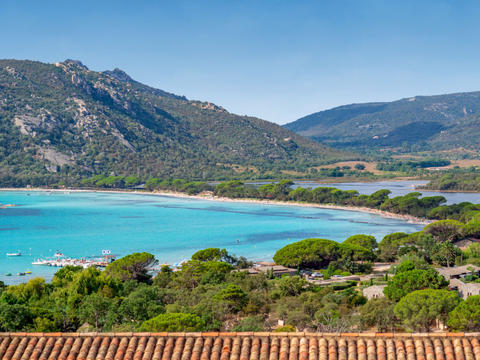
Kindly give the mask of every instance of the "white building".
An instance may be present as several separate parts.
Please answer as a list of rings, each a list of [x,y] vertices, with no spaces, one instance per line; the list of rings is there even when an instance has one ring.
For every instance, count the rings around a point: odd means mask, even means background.
[[[465,283],[458,279],[451,279],[450,282],[450,288],[456,290],[458,293],[461,298],[466,299],[470,296],[476,295],[480,295],[480,283]]]
[[[387,285],[374,285],[367,287],[362,290],[363,295],[369,300],[375,298],[380,298],[385,296],[383,292],[383,291],[386,286]]]

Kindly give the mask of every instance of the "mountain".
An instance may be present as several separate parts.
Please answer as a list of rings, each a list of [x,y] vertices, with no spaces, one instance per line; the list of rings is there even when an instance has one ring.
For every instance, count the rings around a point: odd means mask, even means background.
[[[93,174],[107,174],[151,176],[171,178],[178,177],[190,179],[219,179],[231,177],[266,177],[286,171],[303,171],[309,167],[345,157],[345,153],[334,150],[298,135],[280,126],[257,118],[232,114],[220,106],[207,102],[195,101],[141,84],[119,69],[102,72],[91,71],[79,61],[69,60],[53,64],[32,61],[0,60],[0,182],[7,184],[41,183],[50,177],[63,178],[89,176]]]
[[[418,96],[391,102],[367,103],[346,105],[308,115],[284,126],[301,135],[306,136],[328,145],[339,148],[346,148],[359,151],[368,149],[415,150],[445,150],[462,148],[476,150],[480,133],[480,92],[471,92],[432,96]]]

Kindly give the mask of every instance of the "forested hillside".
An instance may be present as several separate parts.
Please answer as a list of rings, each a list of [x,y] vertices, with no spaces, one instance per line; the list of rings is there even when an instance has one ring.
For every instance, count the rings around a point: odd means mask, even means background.
[[[366,151],[371,148],[404,151],[445,150],[462,148],[477,151],[477,140],[480,133],[480,92],[472,92],[432,96],[418,96],[391,102],[355,104],[347,105],[311,114],[286,125],[286,128],[330,146]]]
[[[147,86],[135,81],[119,69],[102,72],[91,71],[78,61],[68,60],[54,65],[31,61],[0,60],[0,182],[4,185],[41,185],[68,178],[78,178],[96,174],[177,177],[193,179],[220,179],[232,177],[249,178],[266,177],[286,171],[303,171],[309,167],[345,157],[344,153],[329,148],[295,134],[277,125],[252,117],[234,115],[213,103],[194,101]]]

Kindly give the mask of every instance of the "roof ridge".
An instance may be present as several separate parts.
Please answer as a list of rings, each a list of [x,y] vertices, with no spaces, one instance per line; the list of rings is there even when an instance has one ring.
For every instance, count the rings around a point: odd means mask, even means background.
[[[411,333],[397,332],[399,333],[365,332],[337,333],[313,332],[111,332],[107,333],[99,332],[87,332],[83,333],[75,332],[4,332],[0,332],[0,337],[12,336],[17,337],[245,337],[249,336],[260,337],[340,337],[345,338],[360,337],[364,338],[379,337],[383,338],[390,337],[415,338],[426,337],[469,337],[473,336],[480,337],[480,332],[465,332]]]

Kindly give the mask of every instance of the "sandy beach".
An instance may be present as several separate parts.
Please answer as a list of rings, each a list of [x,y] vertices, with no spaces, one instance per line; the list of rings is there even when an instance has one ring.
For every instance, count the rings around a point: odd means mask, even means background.
[[[345,206],[330,204],[322,204],[287,201],[267,200],[261,199],[239,198],[230,198],[214,196],[210,193],[203,193],[196,195],[189,195],[181,192],[165,191],[116,190],[112,190],[104,189],[100,190],[96,189],[56,189],[34,188],[0,188],[0,191],[31,191],[54,192],[99,192],[108,193],[131,194],[166,196],[190,199],[198,199],[218,202],[251,203],[267,205],[296,206],[336,210],[366,212],[388,218],[400,219],[412,223],[426,225],[433,221],[419,218],[409,215],[397,214],[375,209],[365,207]]]

